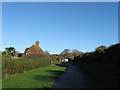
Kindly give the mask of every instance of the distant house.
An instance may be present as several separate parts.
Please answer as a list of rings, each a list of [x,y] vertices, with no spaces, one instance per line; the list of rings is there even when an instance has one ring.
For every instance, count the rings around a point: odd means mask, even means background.
[[[35,58],[48,57],[50,60],[52,65],[52,60],[49,55],[45,54],[43,50],[39,47],[39,41],[36,41],[36,45],[34,44],[30,47],[25,49],[24,53],[22,54],[21,58],[31,58],[35,57]]]

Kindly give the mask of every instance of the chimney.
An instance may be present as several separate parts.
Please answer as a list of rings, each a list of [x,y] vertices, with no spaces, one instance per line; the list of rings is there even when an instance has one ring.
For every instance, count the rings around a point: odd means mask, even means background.
[[[39,46],[39,41],[36,41],[36,46],[40,47]]]

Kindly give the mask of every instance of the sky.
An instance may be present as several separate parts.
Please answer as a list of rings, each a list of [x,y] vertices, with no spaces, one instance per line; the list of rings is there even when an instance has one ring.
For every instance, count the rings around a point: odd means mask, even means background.
[[[50,54],[57,54],[61,53],[64,49],[76,49],[83,52],[87,52],[94,51],[96,47],[103,45],[107,47],[114,44],[118,43],[118,3],[116,2],[64,2],[17,2],[19,3],[11,2],[6,2],[2,3],[2,52],[7,47],[11,47],[9,46],[15,47],[16,51],[23,53],[25,49],[26,48],[31,46],[36,43],[34,42],[39,40],[41,49],[49,51]]]
[[[119,2],[119,0],[0,0],[3,2]]]

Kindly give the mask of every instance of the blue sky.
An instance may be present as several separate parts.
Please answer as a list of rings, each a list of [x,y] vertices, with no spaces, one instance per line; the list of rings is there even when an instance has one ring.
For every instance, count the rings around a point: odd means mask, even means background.
[[[68,49],[72,50],[73,49],[77,49],[80,51],[87,52],[94,51],[96,47],[100,46],[101,45],[110,46],[110,45],[118,43],[118,3],[116,2],[97,2],[99,3],[87,2],[83,3],[83,2],[76,3],[72,2],[68,2],[64,3],[60,2],[56,3],[50,2],[45,3],[43,2],[37,2],[35,3],[31,2],[31,3],[27,2],[21,3],[23,2],[15,3],[10,2],[8,3],[3,3],[2,6],[2,50],[3,50],[7,47],[11,46],[15,47],[17,51],[24,52],[25,48],[30,47],[33,43],[34,45],[36,40],[40,42],[40,46],[44,51],[46,50],[50,52],[48,53],[61,53],[64,49]]]

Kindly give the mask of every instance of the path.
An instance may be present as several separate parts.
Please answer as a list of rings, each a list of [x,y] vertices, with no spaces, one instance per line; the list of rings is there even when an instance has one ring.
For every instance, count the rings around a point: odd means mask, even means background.
[[[56,84],[51,87],[54,88],[87,88],[92,84],[88,78],[87,78],[86,74],[83,73],[82,70],[81,70],[77,67],[71,63],[68,63],[68,70],[64,73],[63,74],[55,83]]]

